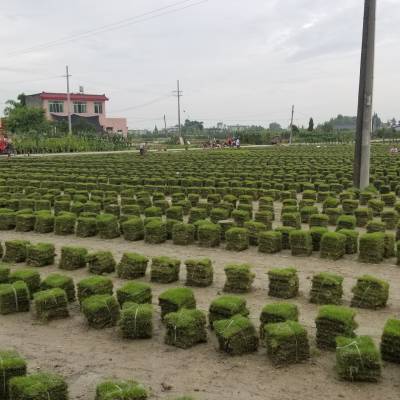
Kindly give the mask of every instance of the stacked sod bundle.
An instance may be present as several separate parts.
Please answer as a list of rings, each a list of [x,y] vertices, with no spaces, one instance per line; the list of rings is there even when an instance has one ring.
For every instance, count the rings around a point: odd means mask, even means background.
[[[220,225],[211,223],[206,221],[206,222],[199,224],[197,228],[197,237],[199,241],[199,245],[203,247],[215,247],[219,246],[221,238],[221,229]]]
[[[226,247],[227,250],[237,251],[241,251],[245,250],[249,248],[249,231],[245,228],[235,227],[230,229],[225,233]]]
[[[282,226],[275,229],[276,232],[280,232],[282,235],[282,250],[286,250],[290,249],[290,232],[294,230],[295,230],[295,228]]]
[[[324,227],[313,227],[310,229],[310,233],[312,238],[313,251],[320,251],[320,247],[322,238],[323,235],[328,232],[328,229]]]
[[[194,225],[190,224],[186,224],[182,222],[178,222],[173,225],[172,232],[172,239],[174,244],[177,245],[187,245],[192,244],[195,240],[195,229]]]
[[[323,235],[321,241],[320,251],[321,257],[326,259],[337,260],[343,257],[346,252],[346,236],[342,234],[335,232],[328,232]]]
[[[69,246],[65,246],[61,248],[61,257],[59,263],[59,268],[66,270],[74,270],[86,267],[88,253],[87,249],[80,247]]]
[[[9,282],[10,269],[7,265],[0,262],[0,284],[7,283]]]
[[[33,298],[33,294],[40,290],[41,279],[38,271],[31,268],[25,268],[27,269],[16,270],[10,274],[9,279],[11,283],[19,281],[25,282],[28,287],[31,298]]]
[[[205,287],[210,286],[213,282],[213,268],[211,260],[207,258],[202,259],[190,259],[185,261],[186,271],[186,286]]]
[[[236,296],[221,296],[212,301],[209,308],[209,315],[208,315],[210,327],[213,328],[213,322],[221,320],[228,319],[232,317],[237,314],[244,316],[249,316],[249,311],[246,306],[246,301],[244,298]]]
[[[49,320],[65,318],[69,316],[68,305],[68,301],[66,293],[63,289],[57,288],[37,292],[34,295],[34,307],[35,313],[37,318],[43,321],[49,321]]]
[[[260,338],[263,339],[264,337],[264,329],[265,325],[273,323],[279,323],[289,321],[298,321],[299,313],[298,308],[295,304],[289,303],[272,303],[264,306],[260,315]]]
[[[172,312],[165,316],[164,320],[166,327],[165,343],[179,348],[186,349],[194,346],[199,343],[203,343],[207,341],[206,322],[206,317],[203,312],[195,309],[187,309],[183,308],[176,312]]]
[[[115,271],[116,263],[114,259],[113,254],[109,251],[99,251],[89,255],[87,258],[88,266],[90,272],[99,275],[104,274],[111,273]]]
[[[97,228],[100,238],[105,239],[112,239],[120,236],[120,231],[119,226],[118,219],[115,215],[111,214],[101,214],[96,217],[96,224]]]
[[[136,241],[143,240],[144,238],[144,224],[141,218],[139,217],[131,217],[126,221],[122,223],[121,227],[123,234],[125,240],[132,241]]]
[[[0,211],[0,230],[11,230],[15,228],[15,221],[16,215],[14,211],[10,209],[5,208],[1,208]]]
[[[152,295],[151,286],[145,283],[133,281],[127,283],[120,288],[116,290],[117,296],[117,300],[122,307],[126,302],[131,302],[139,304],[152,303]]]
[[[98,232],[96,218],[87,216],[79,215],[81,216],[77,219],[76,232],[76,236],[81,237],[91,237],[96,236]]]
[[[3,262],[16,263],[26,262],[27,251],[27,247],[30,243],[29,241],[21,240],[11,240],[5,242],[5,254],[3,258]]]
[[[386,323],[383,332],[382,336],[380,350],[381,348],[382,360],[395,363],[400,364],[400,319],[389,319]]]
[[[376,309],[385,307],[387,303],[389,295],[389,283],[387,282],[368,275],[365,275],[359,278],[358,278],[356,286],[352,288],[353,296],[351,303],[351,307],[355,307],[369,309]]]
[[[379,232],[384,233],[386,230],[386,226],[382,221],[378,220],[373,220],[369,222],[368,223],[366,227],[367,233],[374,233]]]
[[[268,356],[275,366],[281,366],[303,362],[310,358],[310,348],[306,329],[296,321],[289,320],[284,322],[268,324],[264,326],[264,338]]]
[[[0,314],[4,315],[19,312],[25,312],[29,311],[30,307],[30,295],[28,287],[26,283],[22,281],[18,281],[12,284],[0,284]]]
[[[180,264],[180,260],[172,258],[162,256],[160,257],[155,257],[152,259],[151,272],[151,281],[159,283],[170,283],[175,282],[179,280]]]
[[[34,245],[32,244],[27,245],[27,251],[26,262],[29,266],[38,267],[42,267],[54,264],[55,254],[55,247],[53,244],[45,243],[39,243]]]
[[[252,266],[248,264],[230,264],[224,268],[226,276],[226,281],[223,289],[225,292],[238,293],[243,293],[251,291],[251,286],[255,277],[255,273],[251,272]]]
[[[384,258],[390,258],[395,256],[396,254],[396,246],[395,241],[396,243],[395,235],[392,233],[385,233],[384,236]]]
[[[105,277],[99,276],[93,276],[88,278],[82,279],[77,285],[77,293],[79,302],[81,303],[87,298],[94,295],[103,295],[107,294],[112,295],[113,291],[113,283],[111,279]]]
[[[289,239],[290,244],[291,252],[293,256],[311,256],[313,249],[312,237],[309,231],[294,230],[290,232]]]
[[[234,315],[233,318],[216,321],[213,324],[219,344],[220,350],[231,355],[239,355],[257,351],[259,342],[255,327],[249,319],[241,315]]]
[[[153,316],[153,308],[151,304],[140,304],[130,301],[123,304],[119,325],[120,330],[123,338],[132,339],[144,339],[151,338],[153,334],[153,324],[152,320]]]
[[[346,254],[357,254],[358,252],[358,242],[359,232],[355,230],[349,229],[342,229],[337,232],[346,236],[346,244],[345,246]]]
[[[35,222],[34,231],[38,233],[48,233],[53,232],[54,228],[54,222],[55,218],[53,214],[51,212],[47,211],[39,211],[35,213],[36,217]]]
[[[17,212],[16,215],[16,231],[19,232],[28,232],[33,230],[34,229],[36,217],[32,212],[25,211],[23,212]]]
[[[95,400],[146,400],[148,396],[146,390],[142,385],[135,381],[117,380],[107,380],[97,385],[96,390],[96,395]]]
[[[136,279],[145,276],[149,259],[141,254],[133,253],[124,253],[122,258],[117,267],[117,273],[119,278],[126,279]]]
[[[340,276],[335,274],[329,273],[320,273],[313,276],[312,283],[312,287],[310,293],[310,302],[316,304],[326,305],[328,304],[339,305],[341,302],[343,294],[343,288],[342,286],[344,278]]]
[[[335,349],[336,345],[336,337],[341,336],[352,338],[355,336],[354,330],[356,329],[357,325],[354,319],[356,314],[354,310],[346,307],[333,305],[326,305],[321,307],[320,307],[316,321],[317,334],[316,335],[317,346],[322,349]]]
[[[258,248],[259,252],[270,254],[279,253],[282,249],[282,233],[277,231],[264,231],[260,232],[258,240],[259,245]]]
[[[341,379],[349,381],[376,382],[381,378],[381,359],[379,351],[370,337],[366,336],[361,336],[356,338],[338,337],[336,340],[337,344],[336,351],[336,367],[338,374]]]
[[[58,235],[63,235],[61,236],[72,234],[75,232],[76,216],[74,213],[67,212],[63,212],[61,213],[55,217],[54,230],[55,234]]]
[[[164,243],[167,239],[167,226],[166,222],[165,222],[160,219],[155,219],[145,223],[144,229],[145,237],[145,243],[156,244]]]
[[[44,399],[59,400],[68,400],[68,388],[67,384],[61,376],[53,374],[41,373],[36,373],[25,376],[15,377],[10,380],[9,385],[9,389],[10,399],[17,400],[40,400]]]
[[[382,262],[384,253],[385,239],[385,234],[378,232],[374,233],[369,233],[361,235],[359,245],[359,261],[367,263],[378,263]]]
[[[249,241],[250,245],[254,246],[258,246],[259,242],[259,236],[261,232],[267,231],[267,226],[264,224],[260,222],[254,221],[248,221],[244,223],[244,228],[247,229],[249,237]]]
[[[282,269],[273,269],[268,272],[269,280],[269,296],[285,299],[295,298],[298,294],[299,286],[299,279],[297,274],[297,270],[293,268],[286,268]]]
[[[235,224],[240,227],[243,227],[245,222],[250,220],[251,219],[250,214],[248,211],[241,209],[236,209],[232,211],[231,216],[234,220]]]
[[[196,309],[196,302],[193,291],[188,288],[172,288],[160,294],[159,299],[159,303],[161,310],[161,314],[162,320],[168,313],[175,312],[183,308],[190,309]]]
[[[75,286],[72,278],[68,276],[57,274],[50,274],[42,281],[41,286],[41,290],[46,290],[50,289],[59,288],[64,290],[66,294],[68,302],[72,302],[75,301]]]
[[[9,382],[12,378],[26,375],[27,370],[27,366],[26,362],[16,351],[0,350],[0,374],[1,378],[0,391],[0,398],[5,400],[9,398]]]
[[[120,314],[120,308],[118,303],[116,299],[111,295],[104,294],[100,295],[94,295],[87,298],[83,301],[81,307],[90,327],[92,327],[96,329],[100,329],[115,326],[119,318]]]

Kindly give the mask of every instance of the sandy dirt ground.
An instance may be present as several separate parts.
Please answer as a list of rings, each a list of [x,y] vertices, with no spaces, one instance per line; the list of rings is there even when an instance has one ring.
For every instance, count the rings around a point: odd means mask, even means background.
[[[43,324],[39,323],[28,313],[0,316],[0,342],[2,348],[16,348],[29,361],[29,371],[51,371],[61,373],[69,383],[71,399],[93,400],[95,387],[101,379],[110,377],[135,378],[151,389],[151,399],[170,399],[183,394],[194,395],[198,400],[264,399],[274,400],[333,399],[341,398],[350,400],[375,399],[398,400],[400,393],[400,366],[384,364],[382,381],[378,384],[354,384],[338,381],[335,372],[335,354],[330,352],[321,352],[314,347],[315,321],[318,307],[309,303],[308,298],[312,274],[323,271],[332,271],[344,276],[345,304],[349,304],[352,288],[358,276],[368,273],[391,282],[390,300],[387,308],[378,311],[358,310],[356,319],[359,324],[358,333],[370,335],[379,343],[384,324],[389,317],[400,315],[400,271],[394,260],[380,265],[367,265],[359,263],[351,256],[336,262],[321,260],[317,255],[306,258],[292,257],[287,251],[271,256],[258,253],[256,247],[241,253],[233,253],[222,249],[204,249],[197,246],[176,247],[170,243],[155,246],[139,242],[133,243],[120,239],[106,241],[96,238],[81,239],[74,236],[63,237],[31,233],[1,232],[0,238],[2,242],[9,239],[27,239],[33,242],[53,242],[59,254],[61,245],[77,245],[86,247],[90,250],[111,250],[118,262],[124,251],[135,251],[150,257],[160,255],[173,256],[183,260],[194,257],[211,257],[215,267],[215,280],[212,287],[194,289],[199,309],[206,311],[212,299],[221,294],[225,278],[223,267],[230,262],[247,262],[253,264],[256,278],[252,292],[245,295],[254,322],[258,328],[260,311],[265,304],[276,300],[267,295],[267,271],[273,267],[294,266],[299,270],[301,295],[293,301],[300,307],[300,322],[308,328],[312,347],[312,359],[304,364],[277,369],[272,366],[262,348],[255,354],[238,357],[230,357],[219,352],[214,334],[209,333],[209,342],[187,350],[182,350],[163,344],[164,329],[161,323],[157,302],[158,294],[168,288],[184,284],[185,272],[183,267],[179,283],[167,285],[153,284],[153,302],[155,306],[155,330],[153,339],[141,341],[128,341],[120,338],[117,328],[97,331],[88,327],[76,304],[71,307],[71,318]],[[88,275],[86,269],[65,273],[71,275],[76,281]],[[40,269],[42,277],[58,270],[57,265]],[[125,282],[112,275],[116,289]],[[23,268],[25,263],[12,268]],[[150,280],[148,274],[144,280]]]

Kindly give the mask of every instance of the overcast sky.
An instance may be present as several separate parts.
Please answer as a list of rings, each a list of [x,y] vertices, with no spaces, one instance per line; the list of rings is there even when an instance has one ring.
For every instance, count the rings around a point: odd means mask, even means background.
[[[66,1],[42,0],[0,0],[0,108],[4,109],[4,102],[22,92],[65,91],[64,69],[67,63],[70,67],[72,91],[78,91],[81,84],[87,93],[105,93],[110,99],[107,106],[108,116],[127,117],[130,129],[163,127],[162,117],[166,114],[168,125],[177,123],[176,99],[172,94],[178,78],[181,82],[183,118],[202,120],[209,127],[220,121],[230,124],[261,124],[267,126],[272,120],[288,126],[291,105],[296,104],[296,124],[307,124],[311,115],[318,123],[338,114],[356,115],[363,10],[364,0],[186,0],[70,0]],[[400,34],[400,0],[378,0],[375,96],[374,108],[383,119],[400,118],[399,96]]]

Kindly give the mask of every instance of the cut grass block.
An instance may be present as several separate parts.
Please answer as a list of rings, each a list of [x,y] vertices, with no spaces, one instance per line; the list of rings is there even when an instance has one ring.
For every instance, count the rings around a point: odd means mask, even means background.
[[[382,335],[380,348],[383,360],[389,362],[400,364],[400,319],[389,319],[386,323]]]
[[[285,268],[281,269],[273,269],[268,272],[269,280],[269,296],[285,299],[295,298],[298,294],[299,286],[299,279],[297,274],[297,270],[293,268]]]
[[[160,219],[156,219],[144,224],[144,229],[145,235],[144,239],[146,243],[155,244],[159,244],[165,242],[167,239],[167,226],[165,222]]]
[[[226,276],[226,281],[223,289],[225,292],[236,293],[245,293],[251,291],[251,286],[255,278],[255,274],[251,270],[252,266],[248,264],[230,264],[224,268]]]
[[[146,390],[143,385],[135,381],[129,380],[113,380],[109,379],[97,385],[96,390],[96,395],[95,400],[145,400],[148,398],[148,394]]]
[[[196,302],[193,291],[188,288],[172,288],[167,290],[159,295],[159,303],[161,310],[161,318],[164,319],[167,314],[172,312],[176,312],[182,308],[191,309],[196,309]]]
[[[50,320],[66,318],[69,316],[68,305],[68,301],[66,293],[63,289],[57,288],[37,292],[34,295],[34,308],[36,317],[40,320],[45,321],[50,321]]]
[[[180,264],[181,264],[180,260],[168,257],[163,256],[159,257],[152,257],[151,274],[151,281],[159,283],[170,283],[175,282],[179,280]]]
[[[21,263],[26,261],[27,253],[27,247],[31,242],[24,240],[11,240],[5,242],[5,254],[2,261],[9,263]]]
[[[277,231],[264,231],[259,233],[258,244],[258,251],[262,253],[271,254],[279,253],[282,249],[282,233]]]
[[[356,286],[352,288],[353,297],[351,302],[351,306],[354,307],[368,309],[377,309],[386,307],[387,302],[389,297],[389,283],[385,281],[368,275],[365,275],[359,278],[358,278]]]
[[[48,243],[39,243],[35,244],[27,244],[27,254],[26,261],[27,265],[34,267],[42,267],[52,265],[54,264],[55,256],[55,245]]]
[[[310,293],[310,302],[315,304],[328,305],[326,304],[340,305],[342,300],[343,292],[343,283],[344,277],[335,274],[323,272],[318,274],[314,275],[312,281],[312,287]]]
[[[361,235],[359,244],[360,248],[359,257],[359,261],[366,263],[379,263],[383,261],[384,254],[385,250],[385,234],[378,232],[374,233],[369,233]]]
[[[133,253],[124,253],[120,262],[117,267],[117,273],[119,278],[126,279],[136,279],[145,276],[149,259],[141,254]]]
[[[76,236],[79,237],[91,237],[96,236],[98,232],[96,219],[95,217],[91,217],[83,216],[82,213],[78,219],[77,218],[76,232]]]
[[[120,236],[120,230],[117,216],[112,214],[104,213],[106,214],[101,214],[96,217],[97,228],[100,238],[105,239],[111,239],[116,238]]]
[[[86,248],[71,246],[63,246],[61,249],[61,257],[59,263],[59,268],[66,270],[74,270],[86,267],[87,261],[88,252]]]
[[[101,329],[115,326],[120,316],[120,308],[118,303],[116,299],[112,295],[104,294],[94,295],[84,299],[81,305],[83,314],[84,314],[90,327],[97,329]]]
[[[235,227],[230,229],[225,233],[226,247],[227,250],[236,251],[240,252],[245,250],[249,248],[249,231],[245,228]]]
[[[59,288],[64,290],[67,296],[68,302],[74,302],[76,297],[75,288],[73,278],[68,276],[55,273],[49,275],[42,281],[41,286],[41,290],[45,290]]]
[[[185,261],[186,271],[186,285],[196,287],[207,287],[213,284],[213,275],[214,275],[212,263],[210,259],[205,258],[203,259],[190,259]]]
[[[119,321],[119,328],[123,338],[130,339],[147,339],[153,337],[153,308],[151,304],[140,304],[128,301],[124,303],[121,313],[121,317]]]
[[[33,294],[40,290],[41,280],[39,272],[35,269],[29,268],[21,269],[13,271],[10,275],[9,280],[11,283],[19,281],[25,282],[28,287],[31,298],[33,298]]]
[[[220,320],[228,319],[232,317],[237,314],[244,316],[249,316],[249,311],[246,305],[246,300],[242,297],[237,296],[225,295],[217,298],[212,301],[209,308],[209,315],[208,315],[210,327],[213,328],[213,322]]]
[[[93,276],[86,278],[82,279],[77,285],[78,299],[81,304],[85,299],[94,295],[113,295],[113,283],[111,279],[105,277],[99,276]]]
[[[26,283],[22,281],[18,281],[10,284],[0,284],[0,314],[4,315],[9,314],[20,312],[28,312],[30,309],[30,295],[28,287]]]
[[[221,239],[221,229],[220,225],[211,223],[212,222],[206,222],[208,223],[203,223],[198,226],[197,231],[197,236],[199,241],[199,245],[203,247],[218,247],[220,243]],[[226,233],[226,234],[230,231],[227,231]]]
[[[349,229],[342,229],[337,232],[346,236],[346,244],[345,246],[346,254],[357,254],[358,252],[358,244],[359,232],[355,230]]]
[[[345,235],[335,232],[328,232],[322,236],[320,249],[321,258],[329,259],[333,260],[337,260],[341,258],[345,255],[346,251],[346,241],[347,239]]]
[[[313,250],[313,246],[312,237],[310,231],[295,230],[291,231],[289,237],[291,252],[293,256],[310,256]]]
[[[115,271],[116,263],[112,253],[109,251],[99,251],[88,255],[87,259],[89,272],[100,275],[105,274],[111,273]]]
[[[136,217],[131,217],[126,221],[122,223],[121,227],[123,234],[125,240],[132,241],[136,241],[143,240],[144,238],[144,224],[142,219],[138,216]]]
[[[195,229],[194,225],[190,224],[186,224],[182,222],[178,222],[173,225],[172,232],[172,239],[174,244],[177,245],[188,245],[194,243],[195,239]]]
[[[6,350],[0,349],[0,374],[1,378],[0,389],[0,398],[5,400],[9,398],[9,382],[12,378],[21,376],[25,376],[27,372],[27,364],[25,360],[19,355],[19,353],[13,350]]]
[[[7,264],[0,262],[0,284],[8,283],[9,282],[10,268]]]
[[[152,293],[151,286],[145,283],[141,282],[132,281],[125,284],[116,291],[118,301],[121,307],[127,302],[131,302],[139,304],[152,303]]]

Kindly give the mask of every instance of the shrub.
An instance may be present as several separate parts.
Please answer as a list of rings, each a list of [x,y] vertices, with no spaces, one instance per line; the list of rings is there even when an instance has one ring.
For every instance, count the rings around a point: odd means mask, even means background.
[[[75,233],[76,216],[75,214],[67,212],[63,212],[58,214],[55,218],[54,229],[56,235],[66,235]]]
[[[247,229],[243,228],[235,228],[235,227],[228,230],[225,235],[227,244],[226,245],[226,249],[229,250],[238,251],[242,251],[248,249],[249,245],[249,233]]]
[[[111,279],[105,277],[99,276],[90,276],[92,277],[85,278],[78,282],[77,286],[78,298],[79,302],[81,303],[86,299],[94,295],[113,295],[113,283]]]
[[[124,239],[130,241],[134,241],[143,240],[144,238],[144,225],[142,219],[139,217],[130,217],[128,220],[122,223],[121,228],[123,233]]]
[[[400,362],[400,319],[389,319],[386,323],[383,331],[380,348],[381,350],[382,358],[384,361],[391,362],[399,364]]]
[[[45,243],[38,243],[34,245],[29,243],[27,246],[27,253],[26,261],[27,265],[35,267],[42,267],[54,264],[55,256],[55,247],[53,244]]]
[[[170,283],[175,282],[179,280],[180,264],[180,260],[172,258],[166,257],[160,256],[162,257],[155,257],[152,259],[151,274],[151,281],[159,283]]]
[[[300,215],[299,213],[291,212],[289,213],[283,213],[281,219],[282,217],[282,222],[283,226],[287,227],[291,227],[296,229],[300,229],[301,227],[301,220]]]
[[[38,233],[50,233],[54,231],[54,224],[55,218],[50,212],[46,211],[38,211],[40,212],[36,212],[36,217],[35,222],[34,231]]]
[[[89,270],[89,272],[100,275],[102,274],[111,273],[115,271],[116,263],[112,254],[110,251],[99,251],[88,255],[87,259]]]
[[[167,239],[167,228],[166,223],[161,220],[153,220],[147,223],[146,223],[144,228],[145,234],[145,241],[146,243],[155,244],[159,244],[165,242]]]
[[[45,399],[68,400],[68,388],[67,384],[61,376],[55,374],[41,373],[36,373],[25,376],[20,376],[12,378],[9,382],[9,388],[10,398],[14,400],[38,400]]]
[[[187,309],[183,308],[176,312],[172,312],[165,316],[166,332],[165,339],[165,343],[180,348],[185,349],[190,348],[199,343],[203,343],[207,341],[206,318],[203,312],[195,309]]]
[[[212,328],[215,321],[217,321],[231,318],[235,315],[239,314],[243,316],[249,316],[249,311],[246,306],[246,301],[243,297],[229,295],[225,295],[217,298],[212,301],[209,308],[209,313],[208,317],[210,326]]]
[[[41,280],[40,275],[36,269],[27,268],[25,269],[19,269],[12,272],[9,277],[9,281],[12,283],[14,282],[21,281],[25,282],[28,287],[31,298],[33,298],[33,294],[40,290]]]
[[[59,263],[59,268],[66,270],[73,270],[86,267],[88,253],[87,249],[81,247],[69,246],[63,246],[61,249],[61,257]]]
[[[197,234],[200,246],[205,247],[215,247],[219,246],[221,238],[221,229],[219,225],[208,222],[209,223],[203,223],[198,225]]]
[[[290,236],[289,236],[291,252],[293,256],[308,256],[312,254],[313,248],[312,237],[309,231],[295,230],[290,232]]]
[[[324,273],[326,272],[314,275],[312,281],[312,287],[310,293],[310,303],[325,305],[330,304],[339,305],[341,302],[343,294],[343,277],[332,273]]]
[[[267,352],[270,359],[275,366],[279,366],[297,363],[304,361],[310,358],[310,348],[306,329],[296,321],[288,321],[284,322],[269,324],[265,325],[264,329]]]
[[[376,347],[373,340],[367,336],[359,336],[361,337],[354,338],[338,337],[336,341],[336,367],[339,377],[344,380],[352,381],[377,382],[381,376],[381,363],[379,351]]]
[[[255,352],[257,351],[259,343],[255,327],[249,319],[241,315],[234,315],[231,319],[215,321],[213,325],[218,339],[220,350],[231,355],[238,355]]]
[[[68,276],[57,274],[50,274],[43,280],[40,286],[41,290],[45,290],[59,288],[65,291],[67,298],[68,302],[72,302],[75,301],[75,286],[72,278]]]
[[[336,346],[336,336],[345,336],[351,338],[355,337],[354,331],[357,327],[357,324],[354,319],[356,314],[355,311],[347,307],[332,305],[326,305],[321,307],[320,307],[316,321],[317,334],[316,335],[317,346],[321,349],[328,349],[333,350]]]
[[[99,233],[100,238],[105,239],[112,239],[120,236],[120,231],[118,222],[118,218],[112,214],[99,214],[96,218],[97,229]]]
[[[213,282],[213,268],[211,260],[207,258],[202,259],[190,259],[185,261],[186,269],[186,286],[205,287],[210,286]]]
[[[328,232],[323,235],[321,241],[321,257],[326,259],[337,260],[343,257],[346,252],[346,236],[342,234],[335,232]]]
[[[7,350],[0,350],[0,358],[2,361],[0,364],[0,373],[2,377],[2,385],[0,385],[0,399],[9,399],[9,382],[12,378],[20,376],[25,376],[27,371],[27,364],[25,360],[15,351]]]
[[[368,275],[365,275],[359,278],[358,278],[356,286],[352,288],[353,297],[351,303],[352,307],[355,307],[369,309],[376,309],[385,307],[387,303],[389,295],[389,283],[387,282]]]
[[[123,307],[119,323],[119,327],[123,338],[130,339],[145,339],[153,337],[153,324],[152,320],[153,316],[153,308],[151,304],[139,304],[132,302],[126,302]]]
[[[141,254],[133,253],[124,253],[120,262],[117,267],[117,273],[119,278],[126,279],[136,279],[145,276],[148,263],[149,259]]]
[[[367,263],[379,263],[383,261],[384,249],[385,241],[385,237],[383,233],[378,232],[376,233],[369,233],[361,235],[359,245],[360,249],[359,256],[359,261]]]
[[[285,299],[295,298],[298,294],[299,284],[299,280],[297,272],[294,268],[285,268],[283,269],[273,269],[268,272],[269,280],[269,296],[274,297]]]
[[[172,232],[172,239],[174,244],[177,245],[188,245],[194,243],[195,237],[195,229],[194,225],[190,224],[186,224],[182,222],[177,222],[177,223],[173,225]]]
[[[296,229],[292,227],[278,227],[274,230],[277,232],[280,232],[282,235],[282,250],[286,250],[290,249],[290,232]]]
[[[243,227],[245,222],[250,220],[251,218],[249,212],[245,210],[244,210],[237,209],[232,211],[231,215],[234,220],[235,224],[240,227]]]
[[[115,400],[119,399],[134,400],[146,400],[148,396],[147,392],[143,386],[135,381],[107,380],[97,385],[96,390],[96,395],[95,400]]]
[[[94,217],[85,217],[81,215],[77,220],[76,231],[76,236],[81,237],[91,237],[96,236],[98,232],[96,218]]]
[[[188,288],[172,288],[167,290],[159,295],[159,303],[161,310],[161,318],[163,319],[167,314],[175,312],[183,308],[190,309],[196,309],[196,302],[193,291]]]
[[[259,233],[259,245],[258,250],[263,253],[272,254],[282,251],[282,233],[277,231],[264,231]]]
[[[36,316],[39,319],[43,321],[47,321],[55,319],[60,319],[65,318],[69,316],[68,305],[68,301],[66,293],[63,289],[59,288],[50,289],[41,291],[34,294],[34,305]]]
[[[3,258],[3,262],[14,263],[20,263],[26,261],[27,253],[27,247],[31,242],[24,240],[11,240],[5,242],[5,254]]]
[[[8,284],[4,284],[0,285],[0,314],[2,315],[20,312],[25,312],[29,311],[30,307],[30,294],[29,289],[27,285],[24,281],[20,280],[14,283]]]
[[[230,264],[224,268],[226,276],[226,281],[224,287],[224,292],[239,293],[244,293],[250,291],[253,282],[255,277],[255,274],[251,272],[251,266],[247,264]]]
[[[141,282],[132,281],[127,283],[117,290],[117,298],[121,308],[126,302],[130,302],[140,304],[151,303],[152,299],[152,295],[151,286],[145,283]]]
[[[84,299],[82,303],[82,311],[85,316],[90,327],[97,329],[112,327],[116,325],[120,315],[120,310],[119,305],[116,299],[111,295],[105,294],[100,295],[93,295],[89,297]]]

